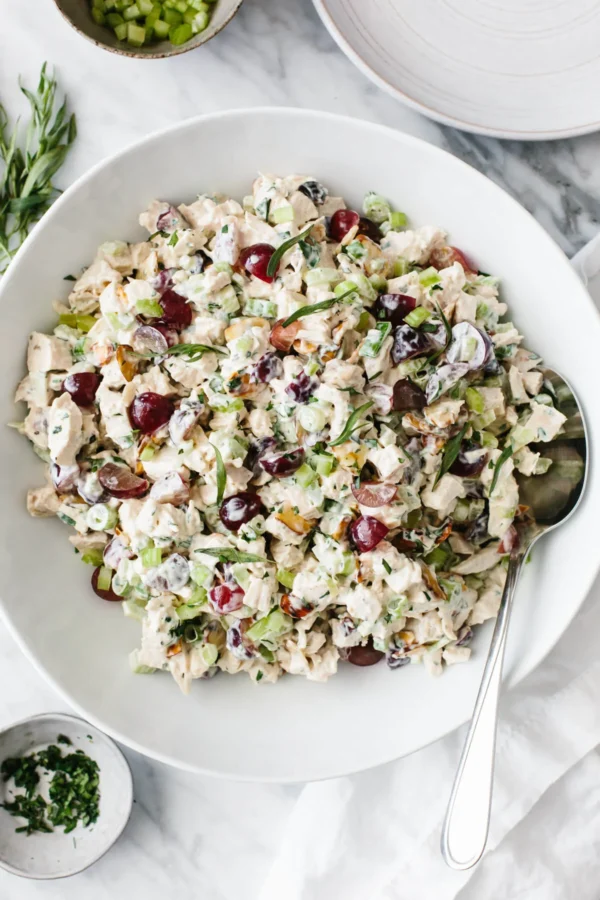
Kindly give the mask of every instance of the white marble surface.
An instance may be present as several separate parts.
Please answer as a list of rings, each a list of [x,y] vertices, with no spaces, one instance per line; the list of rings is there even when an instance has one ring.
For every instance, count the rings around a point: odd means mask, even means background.
[[[570,255],[596,234],[600,207],[600,136],[543,144],[506,143],[462,134],[422,119],[373,87],[341,54],[320,23],[309,0],[248,0],[228,29],[206,47],[171,60],[138,62],[105,53],[82,39],[64,23],[51,0],[0,0],[0,96],[11,111],[20,108],[15,82],[18,73],[33,82],[44,59],[54,63],[78,117],[79,139],[62,177],[63,186],[110,153],[163,126],[203,112],[256,105],[290,105],[328,109],[388,124],[442,145],[487,173],[523,202]],[[151,900],[183,896],[228,900],[239,897],[254,898],[273,858],[298,789],[291,787],[237,785],[183,774],[128,752],[134,775],[136,802],[131,820],[119,844],[89,872],[63,882],[42,884],[20,880],[0,872],[0,900],[60,900],[120,900],[131,894]],[[28,663],[0,625],[0,727],[31,713],[67,708]]]

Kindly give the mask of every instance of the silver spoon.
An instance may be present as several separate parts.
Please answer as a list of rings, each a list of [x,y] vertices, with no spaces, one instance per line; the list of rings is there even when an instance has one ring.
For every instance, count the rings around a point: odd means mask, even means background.
[[[519,540],[510,557],[506,582],[479,691],[455,778],[442,831],[441,850],[445,862],[454,869],[467,869],[476,864],[483,854],[488,837],[493,781],[498,698],[500,693],[503,661],[512,603],[522,566],[533,544],[543,535],[559,526],[574,513],[584,492],[588,468],[588,447],[585,421],[576,397],[567,382],[553,370],[544,369],[544,391],[553,395],[555,404],[567,418],[562,431],[553,442],[540,444],[538,448],[544,457],[549,457],[554,461],[546,474],[528,477],[518,476],[520,504],[529,507],[532,518],[516,524]]]

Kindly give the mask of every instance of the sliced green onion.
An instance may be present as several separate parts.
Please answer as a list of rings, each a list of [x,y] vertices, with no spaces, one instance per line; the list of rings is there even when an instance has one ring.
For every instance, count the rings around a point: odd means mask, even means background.
[[[269,261],[267,268],[267,276],[272,278],[276,275],[279,263],[285,253],[301,240],[305,240],[309,235],[313,227],[314,223],[310,225],[302,232],[295,237],[293,237],[284,242],[277,248],[275,250]]]
[[[215,454],[216,464],[216,472],[217,494],[216,505],[220,506],[223,500],[227,478],[225,466],[220,452],[216,445],[213,445],[213,449]]]
[[[107,591],[111,589],[111,586],[113,574],[113,570],[110,568],[105,566],[101,566],[98,574],[97,585],[98,589],[103,591]]]
[[[141,315],[148,317],[159,317],[163,315],[164,311],[157,299],[141,299],[136,302],[136,312]]]
[[[162,552],[161,548],[152,546],[145,549],[140,552],[140,556],[144,568],[153,568],[159,566],[162,560]]]
[[[365,196],[363,203],[363,212],[369,219],[377,224],[381,224],[390,218],[392,213],[390,204],[384,197],[374,192],[368,192]]]
[[[369,330],[359,350],[359,356],[373,358],[378,356],[382,349],[385,340],[391,332],[392,326],[390,322],[377,322],[374,329]]]
[[[116,510],[105,504],[99,503],[90,507],[87,512],[86,521],[89,528],[95,531],[106,531],[114,528],[118,521],[118,514]]]
[[[422,306],[418,306],[410,312],[404,317],[404,322],[413,328],[417,328],[425,322],[430,317],[430,311]]]
[[[359,423],[360,416],[373,406],[373,401],[369,401],[356,409],[355,409],[349,417],[342,432],[336,440],[331,442],[330,446],[337,446],[343,444],[350,438],[353,433],[362,423]]]

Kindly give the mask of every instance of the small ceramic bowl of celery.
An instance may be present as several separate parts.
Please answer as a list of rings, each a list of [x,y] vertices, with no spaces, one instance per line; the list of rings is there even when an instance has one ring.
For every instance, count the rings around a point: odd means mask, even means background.
[[[76,31],[103,49],[126,56],[142,59],[153,59],[174,56],[193,49],[207,42],[226,26],[240,7],[243,0],[54,0],[58,9]]]

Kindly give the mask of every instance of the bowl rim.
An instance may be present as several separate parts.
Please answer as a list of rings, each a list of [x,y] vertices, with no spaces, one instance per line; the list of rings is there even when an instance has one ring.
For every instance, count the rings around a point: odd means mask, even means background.
[[[70,870],[64,873],[60,872],[50,875],[34,874],[15,867],[10,863],[0,857],[0,867],[13,875],[35,881],[54,881],[71,877],[87,870],[109,852],[122,834],[129,821],[133,807],[133,778],[130,765],[124,753],[113,738],[92,722],[80,716],[62,712],[45,712],[25,717],[0,728],[0,738],[14,729],[22,728],[33,722],[49,721],[53,720],[57,722],[74,722],[88,730],[93,729],[101,739],[112,747],[122,765],[121,770],[124,776],[122,790],[126,791],[128,796],[127,813],[110,842],[105,848],[82,866]]]
[[[50,226],[53,218],[74,193],[118,160],[135,153],[158,138],[188,129],[192,130],[220,119],[266,115],[283,118],[308,117],[349,124],[377,133],[389,136],[451,162],[458,170],[469,171],[469,177],[487,185],[488,189],[502,198],[521,216],[525,216],[532,227],[566,266],[575,291],[580,292],[600,326],[600,313],[565,253],[532,214],[504,189],[468,163],[446,150],[426,140],[389,126],[346,115],[300,107],[258,106],[205,113],[156,130],[96,163],[73,182],[55,202],[50,209],[34,227],[16,254],[0,285],[0,301],[4,290],[16,276],[17,264],[41,230]],[[26,640],[13,625],[0,596],[0,616],[18,645],[37,671],[77,713],[107,735],[146,757],[181,770],[220,779],[251,783],[292,784],[324,780],[351,775],[393,762],[403,755],[391,754],[368,765],[330,773],[310,774],[304,777],[245,774],[215,769],[183,761],[169,754],[149,748],[107,724],[73,700],[69,692],[61,687],[29,648]],[[549,646],[541,647],[516,674],[505,675],[505,687],[512,688],[530,674],[548,655],[580,609],[600,569],[600,555],[590,570],[578,602],[569,613],[563,627]],[[468,716],[414,749],[422,749],[454,731],[468,720]],[[590,465],[594,467],[592,434],[591,438]]]
[[[61,15],[78,34],[99,48],[123,57],[141,60],[154,60],[174,57],[193,50],[207,43],[221,32],[231,21],[239,10],[244,0],[234,0],[234,5],[230,13],[225,20],[213,33],[199,41],[190,45],[189,41],[180,46],[172,45],[172,49],[158,52],[146,52],[140,53],[135,50],[115,47],[98,40],[80,28],[65,11],[58,0],[54,0],[55,5]]]

